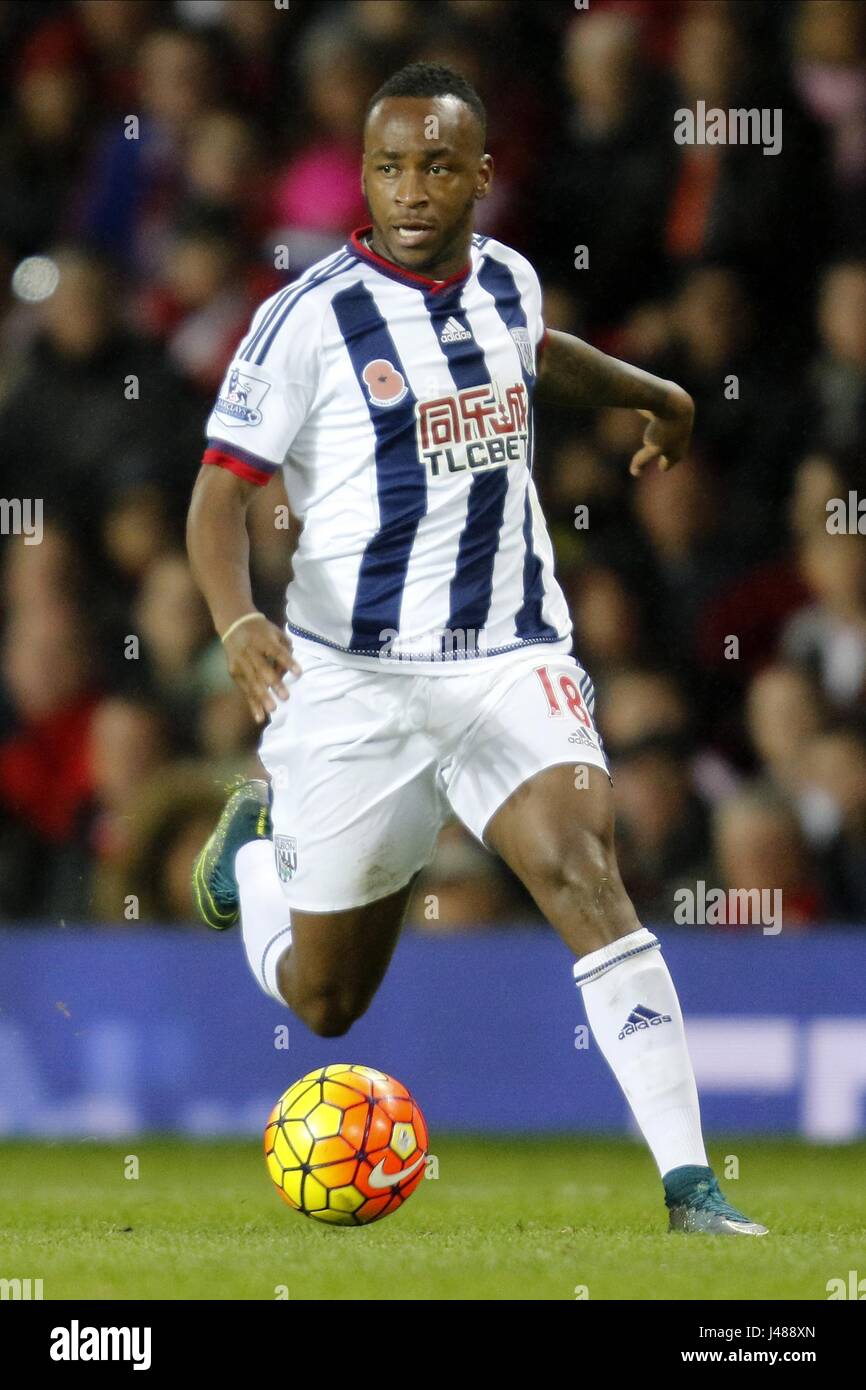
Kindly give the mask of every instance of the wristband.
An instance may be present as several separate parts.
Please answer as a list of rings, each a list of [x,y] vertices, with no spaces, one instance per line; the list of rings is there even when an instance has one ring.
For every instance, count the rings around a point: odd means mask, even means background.
[[[224,643],[229,636],[242,624],[254,618],[262,618],[266,616],[258,611],[255,611],[242,616],[233,622],[219,640]]]

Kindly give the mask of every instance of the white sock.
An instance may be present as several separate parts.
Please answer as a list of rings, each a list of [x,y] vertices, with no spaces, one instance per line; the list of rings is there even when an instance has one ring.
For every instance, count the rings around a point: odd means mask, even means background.
[[[238,884],[241,908],[241,928],[246,955],[253,974],[262,989],[282,1004],[287,1004],[278,990],[276,979],[277,965],[284,951],[292,942],[290,909],[282,891],[274,860],[274,845],[271,839],[255,839],[243,845],[235,856],[235,873]]]
[[[572,973],[581,991],[592,1034],[621,1086],[662,1176],[681,1165],[709,1166],[701,1132],[698,1095],[687,1047],[682,1015],[672,978],[662,957],[658,940],[647,928],[641,928],[577,960]]]

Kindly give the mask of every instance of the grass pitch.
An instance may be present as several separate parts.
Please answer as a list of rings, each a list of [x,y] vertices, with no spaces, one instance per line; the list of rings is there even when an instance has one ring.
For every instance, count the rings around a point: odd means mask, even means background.
[[[44,1299],[275,1299],[285,1287],[290,1300],[573,1300],[582,1285],[591,1299],[827,1299],[827,1280],[866,1272],[866,1144],[821,1149],[799,1143],[746,1139],[712,1143],[710,1157],[732,1202],[772,1229],[763,1239],[668,1235],[661,1189],[652,1161],[642,1147],[622,1140],[436,1139],[439,1178],[424,1181],[400,1212],[362,1229],[329,1228],[298,1215],[282,1202],[268,1178],[259,1142],[127,1141],[126,1145],[85,1142],[6,1143],[0,1147],[0,1278],[43,1278]],[[740,1181],[724,1181],[724,1160],[731,1153],[740,1157]],[[132,1181],[123,1176],[128,1154],[138,1155],[141,1175]]]

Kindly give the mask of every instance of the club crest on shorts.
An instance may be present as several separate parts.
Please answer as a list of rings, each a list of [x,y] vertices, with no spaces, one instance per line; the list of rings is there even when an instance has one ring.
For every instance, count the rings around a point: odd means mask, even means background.
[[[215,414],[224,424],[233,427],[259,424],[262,418],[260,406],[270,387],[269,383],[247,374],[241,373],[237,367],[233,367],[214,407]]]
[[[286,882],[292,879],[297,869],[297,838],[281,835],[275,835],[274,840],[276,866],[280,880]]]

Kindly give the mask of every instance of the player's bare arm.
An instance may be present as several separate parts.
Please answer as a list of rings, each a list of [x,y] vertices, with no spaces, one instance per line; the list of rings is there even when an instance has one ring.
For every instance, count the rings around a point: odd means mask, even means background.
[[[657,462],[662,471],[668,469],[686,454],[690,441],[694,415],[694,404],[690,395],[673,381],[665,380],[602,352],[574,336],[560,331],[548,330],[535,394],[538,402],[572,406],[576,409],[619,407],[637,409],[649,422],[643,437],[643,444],[630,461],[630,473],[637,477],[649,463]]]
[[[187,547],[193,574],[207,602],[217,633],[223,638],[229,672],[246,697],[255,721],[261,724],[276,707],[275,695],[285,701],[289,693],[282,679],[288,670],[296,676],[302,674],[285,633],[255,608],[250,582],[249,541],[246,524],[246,510],[258,487],[223,468],[203,464],[194,487],[187,522]]]

